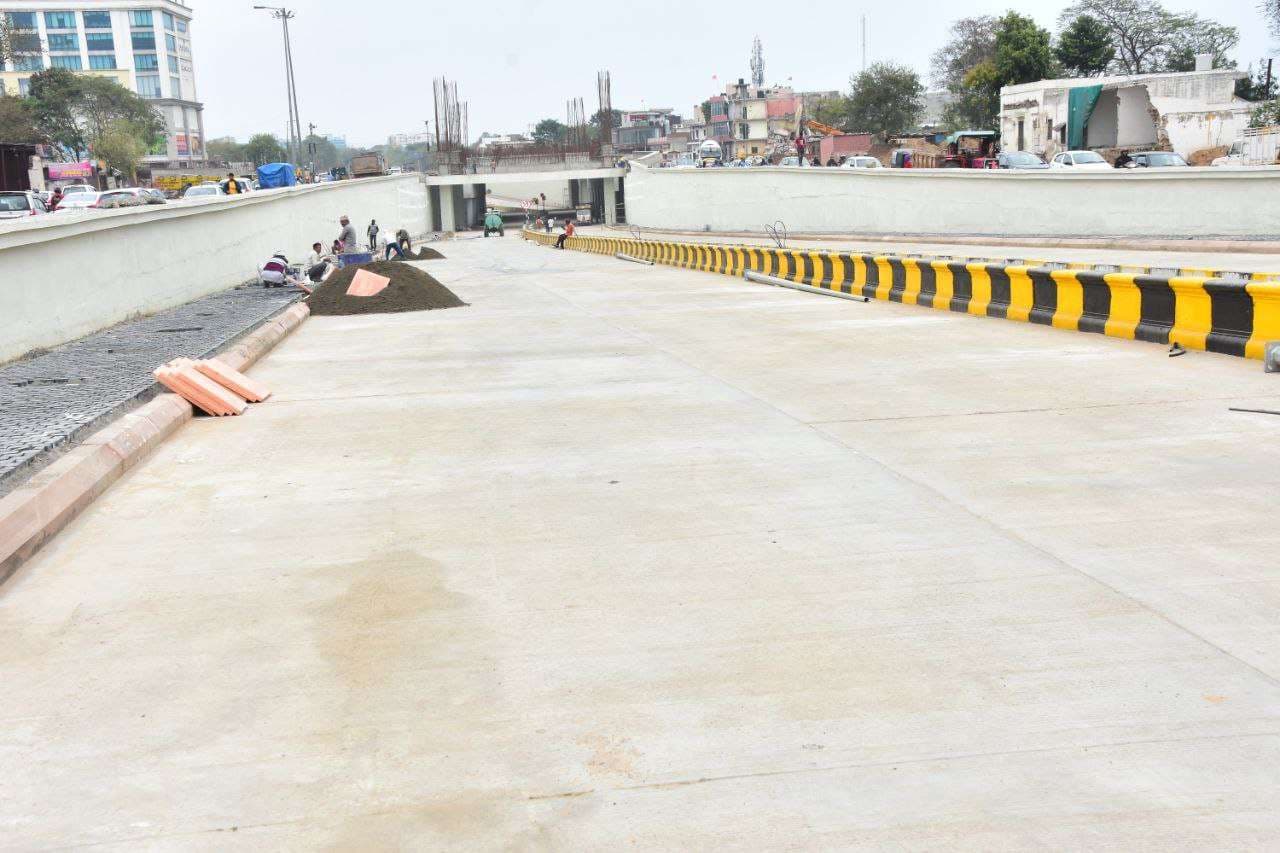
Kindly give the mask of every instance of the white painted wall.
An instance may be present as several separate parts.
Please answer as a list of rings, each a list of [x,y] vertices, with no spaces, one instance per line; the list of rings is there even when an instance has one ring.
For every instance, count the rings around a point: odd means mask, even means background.
[[[627,222],[645,227],[762,233],[765,225],[781,219],[792,232],[932,235],[1202,237],[1211,235],[1250,236],[1280,234],[1280,207],[1273,203],[1280,189],[1280,168],[1129,170],[1094,172],[1049,171],[1035,172],[923,169],[647,169],[636,165],[626,180]]]
[[[339,234],[338,216],[348,213],[361,236],[370,219],[375,217],[385,233],[405,226],[413,235],[427,232],[425,188],[416,175],[407,175],[323,184],[257,192],[240,198],[219,198],[160,206],[76,214],[55,214],[0,226],[0,362],[37,348],[54,346],[103,328],[137,314],[150,314],[235,285],[255,276],[257,267],[279,248],[301,261],[316,240],[329,244]]]
[[[1137,147],[1150,145],[1156,142],[1157,138],[1155,123],[1151,113],[1151,102],[1145,85],[1116,89],[1118,102],[1117,119],[1116,145],[1122,147]]]

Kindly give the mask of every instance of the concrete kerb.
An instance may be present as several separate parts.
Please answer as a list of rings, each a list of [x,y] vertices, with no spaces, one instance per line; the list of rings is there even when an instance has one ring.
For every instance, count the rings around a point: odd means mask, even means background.
[[[6,580],[46,542],[67,525],[99,495],[194,415],[191,405],[177,395],[164,393],[88,437],[85,441],[0,500],[0,584]],[[310,315],[306,304],[299,303],[286,310],[216,357],[236,370],[244,370],[292,332]]]

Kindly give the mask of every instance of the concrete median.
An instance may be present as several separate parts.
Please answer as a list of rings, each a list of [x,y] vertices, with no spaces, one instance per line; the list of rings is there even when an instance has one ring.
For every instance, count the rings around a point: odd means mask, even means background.
[[[980,263],[942,259],[610,237],[583,236],[568,238],[566,248],[602,254],[622,253],[661,264],[737,276],[751,270],[817,289],[970,314],[1036,323],[1073,331],[1090,332],[1262,360],[1267,342],[1280,340],[1280,282],[1225,280],[1194,276],[1168,276],[1039,267],[1022,264]],[[524,238],[545,245],[554,243],[556,236],[527,230]]]

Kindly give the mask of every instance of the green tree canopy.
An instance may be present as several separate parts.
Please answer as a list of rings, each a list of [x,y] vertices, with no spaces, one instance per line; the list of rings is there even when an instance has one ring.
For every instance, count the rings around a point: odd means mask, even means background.
[[[117,119],[107,126],[102,135],[94,145],[94,156],[105,161],[109,167],[120,172],[136,183],[137,173],[137,166],[147,149],[143,142],[144,134],[125,120]]]
[[[545,118],[536,125],[532,137],[535,143],[546,145],[562,143],[567,138],[567,128],[564,124],[553,118]]]
[[[971,69],[985,61],[995,61],[996,37],[999,25],[998,19],[992,16],[979,16],[958,19],[951,24],[947,42],[931,56],[931,75],[935,85],[945,88],[954,94],[958,94],[963,86],[963,78]]]
[[[1077,76],[1096,76],[1106,70],[1116,56],[1109,31],[1101,22],[1089,15],[1083,14],[1074,19],[1060,34],[1055,49],[1056,58],[1066,71]]]
[[[1011,11],[1000,19],[996,35],[995,66],[1000,85],[1011,85],[1053,78],[1057,72],[1056,60],[1052,50],[1050,33],[1037,25],[1033,19]]]
[[[208,140],[205,147],[207,153],[210,158],[227,163],[236,162],[243,162],[249,159],[245,153],[245,145],[239,142],[232,137],[222,137]]]
[[[44,137],[36,127],[31,99],[0,95],[0,142],[21,143],[35,143],[44,141]]]
[[[842,129],[847,127],[850,117],[850,102],[848,97],[837,96],[820,98],[808,105],[808,111],[811,118],[821,123]]]
[[[312,162],[317,171],[327,171],[343,163],[344,159],[339,153],[333,143],[323,137],[316,135],[310,135],[304,139],[304,158],[309,166]],[[315,148],[315,154],[310,154],[312,144]]]
[[[62,68],[52,68],[31,75],[29,92],[35,124],[43,136],[78,157],[86,155],[118,123],[123,122],[137,135],[141,145],[146,149],[159,140],[165,128],[162,118],[146,100],[108,78],[75,74]]]
[[[913,129],[923,109],[923,87],[916,72],[908,67],[891,63],[880,62],[869,66],[866,70],[851,78],[851,91],[849,99],[849,123],[854,130],[877,134],[886,139],[891,135]]]
[[[244,157],[256,167],[275,162],[284,162],[288,156],[287,152],[282,143],[274,136],[268,133],[261,133],[253,135],[244,147]]]
[[[1000,106],[999,91],[1001,83],[994,60],[987,60],[970,69],[963,78],[955,100],[945,109],[944,122],[951,130],[980,129],[997,129]]]
[[[1086,15],[1095,19],[1107,30],[1115,55],[1110,68],[1121,73],[1135,74],[1174,70],[1186,70],[1194,67],[1194,53],[1213,53],[1215,68],[1227,65],[1226,52],[1238,43],[1238,30],[1192,14],[1177,14],[1150,0],[1077,0],[1059,16],[1059,24],[1067,29],[1078,17]]]

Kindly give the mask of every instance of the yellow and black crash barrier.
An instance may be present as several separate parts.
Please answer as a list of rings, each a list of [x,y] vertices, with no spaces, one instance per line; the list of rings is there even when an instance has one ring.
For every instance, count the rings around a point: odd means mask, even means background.
[[[568,249],[611,255],[620,252],[661,264],[737,276],[748,270],[837,292],[976,315],[1018,320],[1072,330],[1260,359],[1268,341],[1280,341],[1280,282],[1112,272],[945,259],[595,236],[567,237]],[[542,245],[554,245],[558,235],[525,229],[521,236]]]

